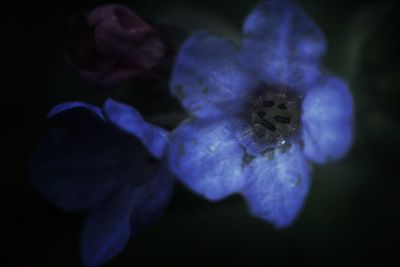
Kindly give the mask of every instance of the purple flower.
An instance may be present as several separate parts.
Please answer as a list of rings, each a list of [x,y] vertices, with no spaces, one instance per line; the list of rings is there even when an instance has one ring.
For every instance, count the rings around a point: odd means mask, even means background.
[[[58,105],[49,114],[50,129],[39,142],[30,162],[29,174],[34,185],[41,194],[57,207],[71,211],[87,211],[88,213],[81,235],[82,259],[86,266],[96,266],[109,260],[122,250],[131,236],[141,229],[159,220],[171,196],[173,183],[173,179],[166,165],[161,162],[167,142],[169,133],[159,127],[146,123],[138,112],[131,107],[108,99],[102,109],[82,102],[72,102]]]
[[[88,83],[104,89],[116,86],[125,81],[134,77],[139,78],[144,78],[151,74],[151,70],[161,62],[165,56],[167,48],[163,41],[161,36],[157,31],[139,17],[130,9],[120,4],[110,4],[95,9],[84,15],[76,15],[72,17],[69,32],[69,37],[68,60],[76,70],[82,80]]]
[[[240,44],[203,32],[193,34],[182,46],[173,71],[171,91],[181,102],[191,116],[172,133],[168,152],[170,168],[187,187],[210,200],[219,200],[233,193],[241,193],[247,202],[252,214],[270,222],[277,227],[284,227],[291,224],[303,206],[311,184],[312,163],[322,163],[342,158],[348,151],[352,143],[353,121],[352,98],[347,85],[344,81],[332,75],[323,67],[321,59],[326,49],[325,39],[321,31],[299,6],[289,1],[266,1],[259,4],[246,19],[243,29],[243,38]]]

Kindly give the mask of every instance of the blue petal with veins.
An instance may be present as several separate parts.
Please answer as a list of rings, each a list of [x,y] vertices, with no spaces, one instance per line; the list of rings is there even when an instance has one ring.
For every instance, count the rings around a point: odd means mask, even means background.
[[[242,193],[248,203],[252,214],[270,222],[277,227],[286,227],[292,223],[303,206],[310,186],[311,162],[320,163],[343,157],[351,147],[353,130],[353,106],[350,92],[345,82],[327,74],[322,63],[322,57],[326,50],[326,42],[323,34],[313,20],[296,4],[290,1],[269,0],[259,3],[244,21],[242,42],[237,45],[227,39],[201,32],[195,33],[185,41],[177,57],[171,79],[171,93],[178,98],[192,117],[190,121],[183,123],[172,132],[168,152],[169,164],[178,179],[195,192],[211,200],[219,200],[233,193]]]

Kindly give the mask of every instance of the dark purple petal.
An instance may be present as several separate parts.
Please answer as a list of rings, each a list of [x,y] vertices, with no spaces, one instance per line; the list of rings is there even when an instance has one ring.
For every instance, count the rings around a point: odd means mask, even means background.
[[[164,156],[165,149],[169,138],[169,132],[155,125],[146,122],[138,111],[132,107],[125,104],[120,103],[109,98],[105,103],[103,108],[105,115],[110,122],[120,129],[132,135],[140,140],[146,147],[149,151],[155,158],[160,159]]]
[[[161,41],[157,37],[152,29],[145,27],[127,31],[120,24],[118,18],[113,17],[96,26],[95,31],[95,41],[97,50],[106,58],[112,59],[120,64],[143,70],[149,69],[158,63],[164,57],[165,47]]]
[[[95,27],[101,23],[109,19],[114,17],[118,19],[119,23],[124,30],[129,31],[134,31],[140,28],[146,29],[150,29],[149,25],[145,22],[130,9],[123,5],[119,4],[111,4],[93,9],[87,16],[87,24],[92,27]]]
[[[124,185],[114,194],[106,199],[90,212],[83,227],[81,236],[82,242],[82,259],[85,265],[90,266],[97,266],[109,260],[121,251],[125,246],[131,235],[131,227],[129,221],[132,207],[137,201],[138,196],[135,194],[136,186],[130,185]]]
[[[154,175],[147,176],[146,182],[142,185],[132,184],[121,186],[119,190],[113,195],[106,199],[101,203],[89,214],[82,231],[82,258],[84,263],[89,266],[96,266],[109,260],[121,251],[125,246],[129,238],[139,230],[149,225],[154,223],[160,219],[170,199],[172,191],[173,180],[167,169],[162,168]],[[132,175],[137,175],[133,172]]]
[[[29,172],[31,180],[40,193],[56,206],[69,210],[79,210],[92,208],[121,185],[132,179],[132,173],[136,174],[134,182],[139,184],[143,183],[143,178],[153,171],[152,158],[140,141],[124,133],[111,124],[106,123],[93,112],[84,108],[75,108],[59,113],[50,119],[51,129],[44,135],[34,151],[30,164]]]
[[[152,179],[148,181],[146,187],[142,187],[138,190],[143,190],[144,194],[144,197],[142,202],[135,206],[133,212],[132,210],[130,221],[133,228],[139,230],[150,225],[155,223],[160,220],[163,214],[165,209],[171,198],[174,181],[174,177],[170,171],[166,163],[165,163],[160,166],[158,171],[153,175]]]
[[[97,50],[94,39],[94,31],[89,26],[86,22],[84,14],[74,14],[71,18],[68,29],[67,59],[70,64],[78,71],[82,69],[89,70],[93,72],[100,72],[110,67],[113,63],[113,62],[101,56]]]
[[[100,118],[103,120],[105,120],[102,110],[98,107],[81,101],[76,101],[74,102],[68,102],[62,103],[57,105],[51,109],[47,116],[47,118],[51,118],[60,113],[68,110],[80,108],[86,109],[94,113]]]
[[[103,89],[115,87],[127,80],[136,77],[141,79],[151,77],[150,73],[152,68],[163,63],[164,58],[166,58],[167,46],[163,37],[154,28],[149,25],[128,8],[119,4],[112,4],[96,8],[86,15],[79,14],[72,17],[69,29],[69,41],[67,59],[74,69],[79,73],[79,77],[88,84],[98,86],[98,89]]]

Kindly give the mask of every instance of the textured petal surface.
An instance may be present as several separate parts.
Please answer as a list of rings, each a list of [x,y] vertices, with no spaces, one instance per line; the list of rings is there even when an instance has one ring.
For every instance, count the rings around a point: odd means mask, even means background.
[[[213,122],[201,120],[187,122],[183,124],[172,134],[171,139],[169,152],[169,158],[170,168],[185,185],[195,192],[204,196],[210,200],[218,200],[240,190],[243,184],[242,163],[244,156],[243,149],[228,130],[228,122]]]
[[[108,198],[89,214],[82,231],[82,258],[84,263],[89,266],[97,266],[109,260],[121,251],[125,246],[129,239],[137,230],[154,223],[160,219],[171,197],[173,181],[172,177],[165,168],[161,168],[155,175],[148,176],[145,183],[141,185],[133,184],[124,185],[115,194]]]
[[[227,106],[232,106],[235,100],[244,97],[254,86],[254,79],[246,73],[244,69],[239,65],[237,56],[238,50],[233,43],[226,39],[216,37],[204,32],[198,32],[189,37],[181,47],[174,68],[171,83],[172,94],[179,99],[185,108],[190,112],[199,117],[207,117],[217,115],[221,113],[221,107]]]
[[[341,158],[349,149],[351,145],[353,136],[353,107],[351,94],[346,83],[338,78],[332,77],[325,77],[310,90],[306,95],[303,104],[303,112],[302,119],[304,127],[303,136],[304,137],[305,153],[307,157],[318,163],[322,163],[327,161]]]
[[[143,143],[156,158],[160,158],[163,156],[167,142],[168,142],[169,135],[168,131],[149,123],[145,122],[143,118],[139,112],[132,107],[115,101],[109,98],[105,103],[104,108],[104,112],[107,119],[121,129],[134,136],[141,140]]]
[[[303,206],[305,198],[308,193],[310,185],[310,167],[303,155],[299,145],[295,144],[289,148],[283,149],[277,149],[264,156],[257,157],[249,163],[246,174],[247,178],[243,194],[249,205],[252,214],[270,222],[277,227],[285,227],[291,224]]]
[[[324,52],[326,46],[324,36],[315,23],[303,11],[298,5],[289,1],[284,1],[273,0],[260,3],[250,14],[247,18],[243,28],[244,38],[242,42],[241,59],[250,69],[256,73],[267,82],[271,83],[284,84],[297,87],[300,89],[306,89],[306,85],[314,80],[319,74],[319,61],[321,56]]]
[[[70,210],[78,210],[92,208],[123,183],[130,179],[132,173],[138,174],[147,172],[147,158],[151,156],[139,141],[120,131],[110,124],[106,123],[90,110],[79,108],[75,108],[63,112],[53,117],[49,122],[53,124],[38,144],[31,158],[29,172],[32,182],[43,195],[54,204],[59,207]]]

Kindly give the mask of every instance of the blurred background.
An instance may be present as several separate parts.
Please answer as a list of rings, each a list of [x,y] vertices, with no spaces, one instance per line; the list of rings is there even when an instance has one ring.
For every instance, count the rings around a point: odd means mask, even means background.
[[[399,4],[394,1],[324,1],[310,0],[299,2],[310,16],[317,22],[326,36],[329,48],[324,60],[328,68],[350,82],[356,110],[356,136],[353,148],[347,157],[338,162],[315,167],[313,184],[305,206],[297,221],[289,229],[275,230],[267,223],[249,216],[241,197],[234,196],[217,203],[210,203],[194,195],[181,186],[176,186],[173,198],[162,220],[156,225],[140,233],[130,241],[126,249],[105,266],[137,266],[154,264],[193,265],[247,264],[264,266],[304,264],[309,266],[366,265],[377,265],[389,260],[399,261],[395,249],[399,247],[400,211],[399,207],[400,181],[398,155],[400,151],[400,119]],[[3,76],[6,80],[2,88],[3,126],[2,132],[6,159],[3,169],[2,186],[3,208],[6,212],[4,221],[11,222],[11,228],[4,228],[13,235],[7,247],[12,248],[11,261],[6,266],[80,266],[79,253],[79,236],[84,214],[63,212],[50,205],[31,186],[26,175],[26,163],[45,126],[45,115],[51,107],[63,101],[82,100],[98,105],[110,95],[128,103],[131,88],[123,88],[111,93],[97,93],[82,84],[64,61],[67,20],[73,12],[107,3],[106,1],[82,1],[72,0],[67,2],[54,2],[50,4],[39,1],[26,3],[18,2],[2,8],[2,44],[6,47],[2,50]],[[188,0],[153,0],[139,1],[119,1],[127,5],[143,18],[158,22],[167,22],[183,26],[187,30],[208,29],[237,39],[245,16],[258,1]]]

